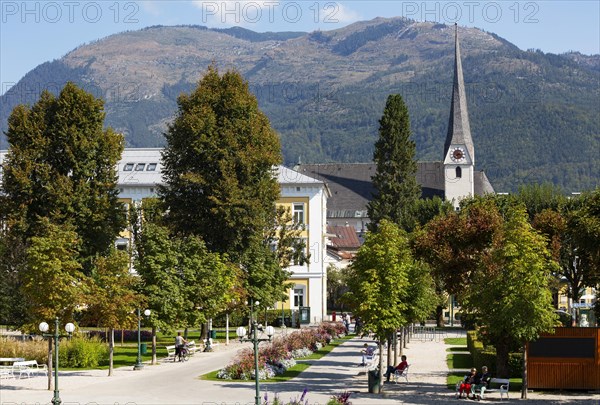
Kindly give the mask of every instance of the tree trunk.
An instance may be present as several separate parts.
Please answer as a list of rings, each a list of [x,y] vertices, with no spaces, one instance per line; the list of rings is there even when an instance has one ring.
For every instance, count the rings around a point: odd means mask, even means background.
[[[398,364],[398,345],[397,332],[399,331],[395,331],[393,336],[394,354],[394,359],[393,363],[394,365]]]
[[[377,394],[381,393],[381,388],[383,381],[383,351],[382,353],[383,347],[383,341],[379,339],[378,343],[379,363],[378,377],[379,381],[379,383],[374,388],[373,393]]]
[[[523,355],[522,359],[523,361],[522,382],[521,398],[523,399],[527,399],[527,389],[528,385],[527,374],[527,350],[526,341],[525,343],[524,341],[522,351],[523,349]]]
[[[507,339],[499,339],[495,346],[496,348],[496,371],[499,378],[509,378],[510,376],[508,363],[509,355],[509,345]]]
[[[410,340],[409,336],[408,331],[405,326],[403,336],[403,348],[407,348],[407,342],[408,344]]]
[[[183,336],[185,340],[188,340],[188,327],[186,326],[184,330],[184,332]]]
[[[393,365],[391,364],[392,356],[392,343],[393,339],[391,334],[387,338],[387,366]]]
[[[156,327],[153,326],[152,329],[152,365],[156,365],[157,363],[156,341]]]
[[[436,323],[438,327],[443,327],[445,326],[444,317],[444,307],[440,305],[439,304],[436,308]]]
[[[112,376],[113,374],[113,367],[114,347],[114,328],[110,327],[112,328],[109,328],[109,367],[108,376]]]
[[[53,351],[52,345],[53,343],[53,338],[49,338],[48,341],[48,358],[47,362],[48,370],[48,390],[53,390],[53,355],[52,357]]]

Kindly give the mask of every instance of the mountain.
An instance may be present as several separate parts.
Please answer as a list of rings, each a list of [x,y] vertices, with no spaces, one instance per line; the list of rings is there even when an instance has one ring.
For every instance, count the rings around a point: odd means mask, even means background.
[[[216,63],[221,70],[236,68],[247,79],[261,106],[281,136],[286,164],[325,162],[370,162],[385,99],[392,93],[401,93],[408,105],[418,158],[422,160],[441,160],[449,113],[453,66],[454,26],[396,18],[378,18],[331,31],[259,33],[241,28],[214,29],[198,26],[158,26],[113,35],[77,48],[61,58],[36,67],[0,98],[0,127],[5,131],[7,117],[17,103],[34,103],[42,89],[48,88],[55,92],[69,79],[106,100],[106,124],[125,134],[128,147],[161,146],[164,142],[162,134],[176,111],[176,96],[192,89],[211,63]],[[458,27],[472,132],[478,160],[475,166],[484,170],[497,191],[514,191],[519,185],[537,182],[552,182],[569,192],[598,187],[600,180],[600,55],[587,56],[576,53],[557,55],[534,51],[523,51],[497,35],[474,28]],[[0,140],[0,148],[7,148],[5,137]]]

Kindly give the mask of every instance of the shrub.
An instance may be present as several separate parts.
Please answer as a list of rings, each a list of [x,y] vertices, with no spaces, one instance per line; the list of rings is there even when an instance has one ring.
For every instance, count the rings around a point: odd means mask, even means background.
[[[115,343],[122,342],[137,342],[138,338],[137,330],[115,330],[114,335],[114,339]],[[91,338],[96,337],[100,338],[103,342],[108,342],[107,331],[101,331],[95,330],[86,332],[87,335]],[[152,332],[147,330],[140,330],[140,337],[141,341],[152,341]]]
[[[107,358],[108,354],[108,349],[106,345],[101,342],[100,338],[96,337],[89,338],[87,337],[78,337],[70,340],[65,340],[61,342],[59,353],[59,359],[61,366],[73,368],[93,368],[98,366],[101,362]]]
[[[282,374],[290,367],[294,366],[296,363],[294,359],[308,356],[328,343],[332,337],[330,331],[336,333],[340,329],[335,324],[331,325],[323,324],[316,328],[306,329],[294,332],[286,336],[275,338],[272,343],[260,347],[259,354],[259,379],[270,378],[278,374]],[[223,379],[247,379],[254,378],[254,357],[252,349],[248,348],[239,352],[235,361],[217,373],[217,377]]]
[[[35,360],[39,363],[46,363],[48,354],[48,341],[43,339],[38,339],[27,341],[19,341],[9,338],[0,338],[0,357],[21,358],[28,360]]]
[[[523,372],[523,364],[522,359],[523,361],[522,353],[510,353],[509,356],[509,369],[510,375],[515,377],[517,376],[521,376]]]

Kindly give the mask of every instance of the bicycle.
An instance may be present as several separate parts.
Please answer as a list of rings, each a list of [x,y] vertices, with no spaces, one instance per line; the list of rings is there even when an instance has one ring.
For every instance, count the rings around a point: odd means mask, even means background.
[[[184,361],[184,362],[189,360],[190,354],[187,344],[186,344],[180,349],[179,354],[179,361]]]

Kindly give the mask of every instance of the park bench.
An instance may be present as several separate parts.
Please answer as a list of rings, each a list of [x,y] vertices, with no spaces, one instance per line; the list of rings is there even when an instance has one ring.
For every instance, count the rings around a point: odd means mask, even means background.
[[[13,372],[14,368],[11,364],[11,366],[0,366],[0,378],[14,378],[14,374]]]
[[[492,378],[489,384],[489,388],[482,387],[480,393],[475,392],[475,394],[480,396],[481,399],[484,399],[484,394],[490,393],[498,391],[500,392],[501,400],[502,400],[505,393],[508,401],[509,397],[508,392],[510,383],[509,379]]]
[[[199,349],[194,340],[191,341],[187,343],[187,348],[190,355],[194,355]]]
[[[41,372],[47,375],[47,364],[38,364],[36,360],[29,360],[27,361],[19,361],[13,363],[13,373],[19,372],[19,378],[25,375],[28,377],[32,377],[32,374]]]
[[[379,362],[379,353],[378,349],[375,349],[371,355],[365,355],[365,360],[364,364],[365,372],[369,370],[375,369],[378,366]]]
[[[165,346],[167,351],[167,356],[165,359],[165,361],[171,359],[174,361],[175,360],[176,346],[174,345],[168,345],[170,346]]]

